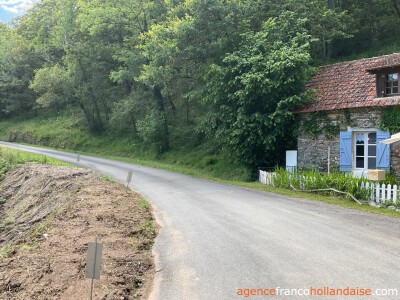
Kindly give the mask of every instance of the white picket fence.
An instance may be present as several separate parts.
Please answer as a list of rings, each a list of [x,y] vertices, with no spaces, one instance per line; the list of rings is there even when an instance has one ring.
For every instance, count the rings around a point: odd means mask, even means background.
[[[370,182],[362,183],[361,186],[362,189],[371,190],[370,196],[370,200],[371,200],[379,204],[380,203],[390,202],[397,203],[399,196],[399,190],[397,185],[375,183],[377,182]],[[259,170],[259,182],[260,182],[266,185],[273,185],[273,178],[275,174],[274,172],[268,172]],[[305,178],[304,176],[304,180],[314,180],[311,178]]]
[[[389,184],[387,184],[389,185],[372,182],[367,182],[364,187],[364,183],[360,187],[372,191],[370,199],[371,200],[375,201],[377,203],[384,203],[388,201],[390,202],[397,203],[398,195],[398,186]]]

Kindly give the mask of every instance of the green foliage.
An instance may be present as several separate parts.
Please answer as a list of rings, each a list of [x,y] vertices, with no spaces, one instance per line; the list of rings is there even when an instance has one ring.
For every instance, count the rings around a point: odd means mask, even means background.
[[[33,108],[35,103],[34,94],[28,88],[30,79],[32,78],[35,69],[41,63],[41,59],[34,53],[30,51],[27,40],[13,30],[0,24],[0,119],[12,115],[20,115],[25,113]]]
[[[22,164],[35,162],[44,164],[61,165],[69,165],[69,164],[59,161],[55,159],[49,158],[43,155],[32,154],[11,149],[2,147],[0,147],[0,180],[2,180],[5,174],[8,170],[13,169]]]
[[[346,125],[350,126],[354,126],[354,122],[352,121],[350,113],[348,109],[346,109],[342,112],[344,113],[344,117],[346,124]]]
[[[233,152],[236,159],[243,161],[252,166],[262,163],[272,164],[280,159],[275,155],[283,149],[278,146],[283,146],[290,137],[290,126],[293,120],[292,110],[308,101],[307,96],[303,94],[304,86],[310,74],[309,38],[304,27],[304,20],[297,20],[293,13],[285,13],[280,18],[271,19],[264,24],[262,31],[256,33],[248,32],[238,50],[226,56],[221,65],[212,65],[206,78],[207,84],[207,92],[204,96],[208,103],[212,103],[215,108],[212,122],[208,122],[208,126],[214,124],[213,128],[203,128],[204,132],[214,134],[219,141],[228,149]]]
[[[209,178],[220,178],[233,180],[248,181],[254,179],[255,174],[242,163],[232,161],[229,154],[221,151],[217,145],[212,141],[202,144],[188,143],[190,130],[173,132],[174,135],[180,136],[181,141],[174,137],[177,144],[171,151],[155,156],[154,150],[143,144],[141,139],[133,139],[129,131],[124,134],[109,129],[101,134],[93,135],[82,128],[81,121],[79,117],[71,112],[66,116],[27,120],[22,122],[17,120],[9,120],[0,122],[0,139],[26,143],[43,145],[60,149],[68,149],[76,152],[102,155],[130,162],[144,164],[159,168],[165,168],[172,171]],[[48,162],[52,160],[48,157]]]
[[[387,107],[389,108],[384,108],[382,109],[380,126],[379,126],[381,130],[389,131],[393,133],[396,133],[400,131],[400,108],[396,107]]]
[[[385,183],[387,186],[388,184],[395,185],[399,185],[400,182],[397,180],[396,176],[390,173],[386,173],[385,178],[385,180],[380,183]]]
[[[156,111],[152,111],[142,119],[137,121],[136,126],[138,134],[142,139],[145,144],[149,147],[155,150],[158,154],[162,153],[162,142],[163,124],[162,120],[163,118],[158,115]]]
[[[306,133],[310,134],[315,137],[319,136],[323,131],[322,125],[326,122],[327,117],[326,112],[316,112],[314,113],[310,113],[308,117],[301,116],[300,125],[300,126],[299,130]]]
[[[355,32],[354,25],[352,18],[347,11],[339,8],[338,1],[314,0],[290,0],[285,2],[284,7],[290,11],[294,11],[299,18],[306,18],[308,22],[309,33],[312,37],[312,53],[317,60],[321,60],[330,59],[334,54],[334,44],[338,41],[346,41],[353,36]]]
[[[0,258],[7,257],[13,252],[13,250],[11,246],[6,246],[1,248],[0,249]]]
[[[149,239],[141,245],[138,247],[143,247],[147,250],[151,250],[152,245],[157,234],[157,228],[152,220],[148,220],[143,223],[135,227],[134,231],[136,235],[140,235],[143,237]]]
[[[3,220],[0,224],[0,229],[4,228],[13,224],[14,224],[15,221],[13,221],[15,220],[9,217],[7,217],[7,218]]]
[[[35,101],[43,107],[55,107],[57,112],[64,107],[66,103],[70,102],[72,97],[72,84],[71,79],[66,69],[58,65],[55,65],[51,67],[47,67],[40,69],[35,72],[35,76],[34,81],[29,85],[33,90],[41,96]]]
[[[328,123],[324,125],[324,129],[325,137],[328,139],[333,139],[338,137],[339,135],[340,130],[340,126],[338,123],[334,124],[330,123]]]
[[[290,189],[293,187],[300,190],[308,190],[327,189],[332,188],[340,191],[349,193],[359,200],[364,200],[368,202],[371,191],[361,188],[362,183],[366,183],[368,179],[354,177],[349,174],[342,172],[328,174],[315,171],[305,171],[292,173],[286,172],[283,168],[275,169],[276,175],[273,180],[274,187],[286,188]],[[325,191],[321,193],[336,194],[334,192]]]
[[[320,136],[318,135],[324,134],[325,138],[329,140],[329,139],[333,139],[339,136],[340,129],[340,125],[338,120],[330,120],[328,117],[326,112],[322,111],[323,112],[314,112],[307,115],[309,116],[303,116],[305,115],[300,116],[300,125],[297,131],[307,133],[315,137]]]
[[[143,198],[140,198],[139,201],[139,205],[143,210],[147,210],[151,209],[151,206],[149,202]]]
[[[38,247],[38,245],[34,244],[22,243],[24,244],[20,244],[19,247],[22,250],[27,250],[34,249]]]
[[[189,153],[196,156],[211,144],[214,152],[196,160],[196,167],[209,169],[225,176],[238,176],[223,167],[235,161],[238,171],[248,178],[249,168],[258,165],[275,165],[281,163],[283,150],[295,146],[295,123],[290,110],[311,98],[303,93],[304,83],[310,75],[310,65],[325,64],[344,55],[360,55],[359,52],[385,54],[398,51],[400,43],[398,22],[400,18],[395,1],[378,0],[346,1],[310,0],[182,0],[176,1],[148,0],[41,0],[12,26],[0,25],[0,119],[16,117],[23,119],[35,117],[41,122],[44,116],[63,128],[51,128],[46,132],[35,133],[25,132],[23,138],[15,127],[12,136],[33,143],[79,149],[102,145],[106,152],[118,152],[124,155],[163,156],[192,165],[184,154],[182,158],[173,157],[179,153]],[[313,126],[312,131],[322,130],[327,138],[335,137],[339,126],[332,123],[321,128]],[[73,124],[51,119],[67,115]],[[67,129],[72,130],[69,137],[64,134]]]
[[[361,54],[364,52],[369,52],[368,57],[376,55],[388,54],[399,51],[400,42],[399,37],[400,30],[398,26],[393,25],[399,23],[400,15],[398,10],[400,2],[397,0],[388,1],[384,0],[349,0],[347,1],[339,1],[338,7],[343,10],[346,10],[354,22],[352,22],[355,32],[354,36],[346,41],[338,41],[336,44],[336,55],[340,53],[343,56],[354,54]],[[382,53],[381,49],[387,50]],[[386,48],[387,45],[392,47]]]
[[[101,178],[102,180],[114,183],[118,182],[112,177],[112,176],[103,174],[102,176],[101,174]]]

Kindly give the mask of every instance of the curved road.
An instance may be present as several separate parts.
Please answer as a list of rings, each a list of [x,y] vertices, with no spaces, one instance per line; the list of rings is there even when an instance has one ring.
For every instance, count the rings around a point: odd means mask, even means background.
[[[398,289],[399,295],[384,297],[370,296],[363,299],[400,299],[400,220],[388,217],[370,214],[317,202],[260,192],[195,178],[167,171],[94,157],[80,155],[79,165],[108,174],[122,183],[126,180],[128,169],[133,171],[131,187],[140,193],[153,204],[157,220],[162,227],[153,249],[155,254],[157,271],[150,299],[170,300],[223,299],[266,299],[270,297],[245,297],[236,295],[238,288],[295,288],[299,289],[313,287],[390,289]],[[74,154],[7,143],[0,144],[30,152],[42,154],[72,163],[77,163],[77,156]],[[321,299],[321,297],[291,297],[279,296],[274,299]],[[330,297],[327,299],[351,299],[347,297]]]

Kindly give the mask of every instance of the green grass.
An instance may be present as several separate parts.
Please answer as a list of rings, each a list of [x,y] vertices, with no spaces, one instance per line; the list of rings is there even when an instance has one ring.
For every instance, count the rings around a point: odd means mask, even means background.
[[[314,170],[309,170],[297,171],[291,174],[282,168],[275,168],[275,175],[273,178],[273,186],[290,189],[292,188],[303,191],[307,190],[332,189],[347,193],[359,200],[368,202],[370,198],[372,191],[361,188],[362,185],[369,181],[365,178],[360,178],[341,172],[322,173]],[[394,184],[393,180],[394,178],[390,178],[390,180],[379,182],[387,184],[389,183]]]
[[[30,163],[36,162],[37,163],[53,165],[68,166],[72,166],[72,165],[44,155],[34,154],[5,147],[0,147],[0,163],[6,162],[10,166],[17,166],[21,164]]]
[[[145,236],[150,237],[155,237],[157,233],[157,230],[155,225],[154,224],[153,220],[146,220],[146,221],[138,226],[137,226],[136,230],[139,232],[142,232]]]
[[[135,234],[140,236],[142,241],[141,245],[138,245],[140,249],[152,250],[151,249],[151,248],[154,242],[154,240],[157,235],[157,228],[153,220],[146,220],[146,221],[139,225],[135,227],[134,232],[135,230]],[[136,249],[136,246],[133,239],[132,241],[131,239],[131,243]]]
[[[0,181],[4,178],[5,174],[8,170],[13,169],[23,164],[28,163],[37,163],[46,164],[67,166],[71,166],[70,164],[62,162],[58,160],[42,155],[33,154],[4,147],[0,147]],[[4,203],[2,198],[0,199],[0,203]]]
[[[0,229],[6,228],[7,227],[13,224],[14,224],[15,220],[10,217],[8,217],[1,222],[0,223]]]
[[[34,249],[38,247],[36,244],[32,244],[22,243],[24,244],[20,244],[19,247],[22,250],[27,250]]]
[[[6,246],[0,249],[0,258],[3,257],[8,257],[12,251],[13,250],[11,246]]]
[[[112,177],[112,176],[104,174],[102,174],[101,177],[102,180],[114,183],[118,182]]]
[[[141,197],[139,200],[139,206],[144,210],[150,209],[151,206],[149,202],[143,198]]]

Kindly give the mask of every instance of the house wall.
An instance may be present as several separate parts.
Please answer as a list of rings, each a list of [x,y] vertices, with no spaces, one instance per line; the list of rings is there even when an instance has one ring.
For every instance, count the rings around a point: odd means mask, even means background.
[[[396,176],[399,181],[400,179],[400,143],[398,142],[396,143],[391,145],[391,149],[390,166],[390,172]]]
[[[340,130],[330,139],[328,139],[325,132],[315,136],[300,130],[298,138],[298,167],[301,169],[315,169],[322,172],[326,172],[328,169],[328,147],[330,147],[330,162],[331,170],[339,170],[339,131],[347,131],[348,127],[373,128],[377,128],[380,121],[381,112],[379,109],[363,108],[358,109],[350,109],[345,113],[343,110],[329,111],[324,119],[319,122],[319,126],[323,128],[325,124],[339,125]],[[394,148],[391,155],[391,168],[393,172],[400,175],[400,147],[399,149],[399,157],[394,157]],[[304,122],[310,115],[310,113],[306,113],[299,116]]]

